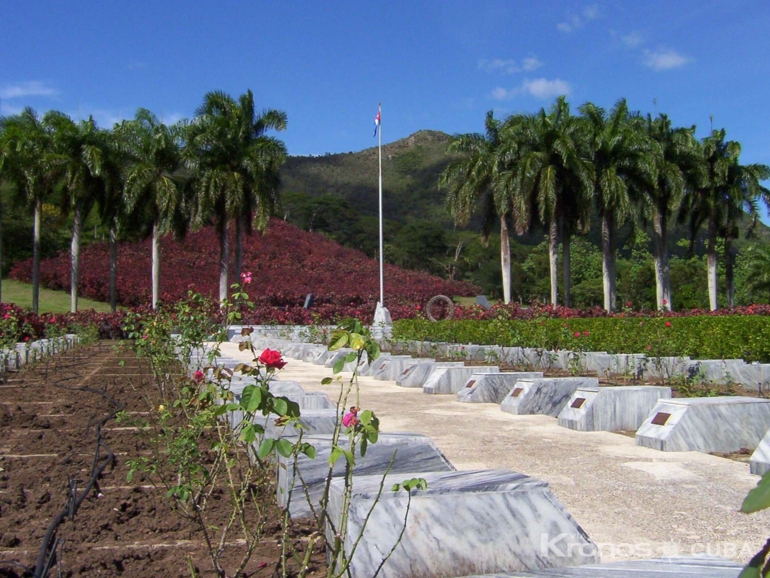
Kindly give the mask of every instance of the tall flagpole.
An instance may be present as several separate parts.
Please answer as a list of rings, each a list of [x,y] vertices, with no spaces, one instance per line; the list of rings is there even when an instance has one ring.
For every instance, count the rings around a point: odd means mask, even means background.
[[[383,265],[384,261],[383,246],[383,220],[382,197],[382,133],[381,110],[381,101],[378,105],[379,128],[378,133],[379,163],[379,250],[380,262],[379,266],[380,282],[380,304],[384,308],[384,284]]]

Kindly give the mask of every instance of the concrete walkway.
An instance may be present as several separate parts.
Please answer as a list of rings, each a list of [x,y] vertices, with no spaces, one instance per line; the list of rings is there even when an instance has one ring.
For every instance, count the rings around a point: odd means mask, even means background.
[[[517,416],[501,412],[499,405],[458,403],[453,395],[425,395],[421,389],[403,389],[392,382],[360,377],[360,407],[373,410],[380,420],[383,432],[407,431],[430,435],[457,469],[503,468],[517,471],[548,482],[556,495],[592,539],[599,545],[603,561],[706,552],[746,563],[770,537],[770,511],[746,516],[739,511],[743,499],[760,478],[749,474],[749,464],[696,452],[668,453],[635,446],[633,437],[605,432],[578,432],[557,426],[556,419],[545,416]],[[339,395],[340,384],[321,385],[322,378],[333,376],[330,368],[288,359],[287,366],[277,374],[279,379],[299,381],[306,391],[324,391],[335,401]],[[222,354],[250,361],[248,352],[239,352],[237,343],[222,346]],[[345,383],[352,374],[342,373]]]

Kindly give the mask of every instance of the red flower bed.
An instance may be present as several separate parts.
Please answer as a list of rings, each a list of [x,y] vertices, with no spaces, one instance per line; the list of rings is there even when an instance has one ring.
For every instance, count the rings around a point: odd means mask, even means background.
[[[377,261],[368,258],[361,252],[343,247],[321,235],[305,232],[279,219],[272,219],[267,232],[244,237],[243,270],[252,272],[252,282],[244,288],[256,307],[246,315],[245,322],[280,323],[310,323],[316,320],[330,321],[347,315],[370,321],[379,297],[379,274]],[[219,243],[213,227],[207,227],[178,242],[169,237],[162,239],[160,291],[162,301],[172,302],[186,297],[189,289],[213,298],[218,296],[218,267]],[[386,265],[384,270],[386,304],[394,317],[414,316],[415,304],[423,303],[434,295],[471,296],[479,292],[478,288],[466,282],[449,282],[434,276]],[[149,239],[140,243],[119,245],[118,262],[118,303],[127,306],[147,305],[151,299],[151,243]],[[90,245],[81,252],[81,296],[101,301],[109,300],[109,267],[108,246],[104,243]],[[69,254],[65,253],[41,262],[41,286],[69,291]],[[11,278],[26,282],[31,281],[31,259],[16,264],[10,272]],[[302,308],[307,293],[314,293],[315,303],[310,310]],[[241,282],[231,274],[230,283]]]

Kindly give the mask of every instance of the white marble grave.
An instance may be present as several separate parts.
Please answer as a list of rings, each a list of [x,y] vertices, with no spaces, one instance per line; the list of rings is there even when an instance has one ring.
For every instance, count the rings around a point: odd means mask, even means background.
[[[397,542],[404,525],[409,497],[406,491],[391,492],[391,485],[419,476],[427,481],[427,490],[412,490],[406,527],[400,542],[379,573],[382,578],[417,576],[446,577],[597,563],[600,555],[596,546],[553,494],[547,483],[515,472],[500,470],[478,470],[441,473],[401,473],[387,476],[382,494],[377,501],[382,481],[380,476],[355,477],[351,498],[344,549],[350,553],[371,510],[371,514],[350,566],[352,578],[370,578],[386,555]],[[344,485],[342,479],[332,480],[329,509],[330,518],[336,525],[340,519]],[[551,554],[543,545],[555,540],[566,551],[565,555]],[[332,528],[327,525],[327,532],[331,537]]]
[[[390,474],[419,471],[424,472],[444,472],[456,470],[441,452],[430,437],[414,433],[398,432],[380,434],[376,444],[370,444],[365,455],[360,456],[360,447],[355,458],[354,472],[356,476],[383,475],[390,468]],[[312,444],[316,451],[316,459],[311,459],[301,453],[298,457],[295,468],[293,459],[278,455],[278,479],[276,493],[278,504],[284,509],[288,503],[291,516],[297,518],[312,516],[311,502],[316,512],[325,487],[329,468],[328,459],[331,452],[332,435],[303,435],[303,441]],[[345,475],[346,460],[340,457],[333,470],[332,477],[336,478]],[[349,440],[343,435],[339,441],[340,447],[349,448]],[[295,477],[295,470],[300,474]]]
[[[656,386],[617,386],[615,387],[604,387],[578,388],[558,416],[558,425],[578,431],[636,431],[643,423],[660,399],[670,399],[672,395],[671,388]]]
[[[663,451],[735,452],[744,449],[754,450],[770,427],[770,400],[750,397],[724,396],[708,398],[679,398],[659,401],[647,418],[637,431],[636,444]]]
[[[768,430],[753,453],[750,458],[750,473],[761,476],[770,470],[770,430]]]
[[[520,379],[537,378],[543,378],[542,372],[503,372],[496,374],[474,375],[467,381],[465,385],[457,394],[457,401],[471,403],[495,403],[500,404]]]
[[[598,387],[598,379],[589,377],[566,377],[564,378],[540,378],[519,380],[501,403],[501,408],[504,412],[521,415],[542,414],[557,417],[578,387]]]
[[[427,361],[434,361],[431,359],[396,356],[392,356],[384,364],[380,365],[378,369],[371,373],[372,377],[378,380],[395,381],[398,376],[402,373],[405,368],[411,365]]]
[[[455,367],[437,367],[433,368],[423,384],[423,393],[430,394],[455,394],[462,389],[471,377],[479,374],[500,373],[499,367],[495,366]]]
[[[434,367],[463,367],[465,362],[438,362],[431,360],[410,365],[406,367],[396,379],[396,384],[402,387],[415,388],[422,387],[427,378]]]
[[[716,556],[701,554],[692,556],[678,556],[645,560],[626,560],[603,564],[593,564],[555,569],[547,569],[528,572],[513,572],[468,576],[464,578],[677,578],[681,577],[704,578],[736,578],[743,566],[737,562]]]

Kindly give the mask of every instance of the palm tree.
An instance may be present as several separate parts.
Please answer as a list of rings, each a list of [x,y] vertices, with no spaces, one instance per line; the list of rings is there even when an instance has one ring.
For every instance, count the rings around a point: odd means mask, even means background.
[[[609,113],[589,102],[579,108],[587,125],[591,154],[595,172],[594,195],[601,220],[601,230],[604,307],[608,313],[616,309],[617,293],[616,242],[617,230],[631,214],[633,192],[640,189],[646,179],[653,171],[648,143],[643,133],[634,126],[635,117],[630,114],[625,99],[620,99]]]
[[[196,190],[196,219],[199,225],[205,223],[210,216],[214,217],[220,242],[220,272],[219,297],[221,302],[228,296],[229,238],[229,221],[236,220],[236,274],[240,274],[243,231],[251,232],[252,222],[259,231],[265,229],[278,201],[278,170],[285,160],[287,152],[283,142],[265,134],[269,130],[283,131],[287,126],[286,113],[272,109],[257,114],[252,93],[250,89],[236,101],[225,93],[217,91],[206,94],[202,105],[196,112],[196,119],[188,126],[184,156],[186,165],[192,171]]]
[[[522,222],[527,222],[531,207],[536,207],[539,219],[548,228],[549,248],[549,265],[551,281],[551,303],[555,306],[558,302],[557,276],[559,232],[562,238],[564,283],[564,304],[570,306],[570,236],[576,232],[587,230],[589,224],[591,200],[593,190],[594,170],[588,156],[580,119],[571,115],[569,106],[564,97],[559,97],[547,113],[544,108],[536,115],[528,117],[522,128],[526,140],[516,176],[518,205],[517,212]]]
[[[689,217],[692,244],[699,228],[705,223],[707,232],[706,243],[708,287],[710,310],[718,309],[717,272],[717,237],[725,238],[725,264],[727,269],[728,303],[732,307],[734,294],[733,281],[733,265],[732,242],[738,235],[737,219],[748,211],[750,217],[749,230],[754,226],[758,217],[757,199],[770,199],[767,189],[760,185],[760,181],[770,177],[770,168],[765,165],[755,164],[743,166],[739,162],[741,147],[737,141],[725,141],[725,129],[712,131],[702,142],[701,181],[686,198],[683,204],[683,216]]]
[[[665,114],[660,114],[656,119],[648,115],[645,125],[645,131],[651,142],[651,161],[655,164],[650,181],[644,187],[644,197],[639,201],[643,206],[643,218],[652,221],[653,254],[656,278],[656,300],[658,309],[671,310],[671,286],[668,247],[668,224],[672,215],[678,208],[690,181],[697,180],[698,144],[694,136],[695,127],[687,128],[674,128]]]
[[[121,229],[138,229],[141,210],[136,206],[133,215],[128,213],[128,204],[125,192],[125,174],[128,167],[130,158],[125,153],[125,143],[121,142],[121,134],[117,131],[106,131],[101,132],[104,146],[100,173],[101,183],[96,200],[99,211],[99,217],[101,221],[109,230],[109,263],[110,305],[112,313],[117,310],[117,274],[118,240]]]
[[[456,136],[448,146],[448,153],[462,155],[462,157],[452,161],[441,175],[439,181],[439,187],[448,189],[447,202],[449,210],[458,225],[466,225],[478,204],[482,203],[482,239],[486,243],[496,220],[499,218],[501,233],[501,263],[504,303],[509,303],[511,296],[511,280],[510,247],[508,227],[511,212],[496,203],[495,188],[500,186],[499,175],[501,148],[501,122],[494,118],[494,111],[488,111],[485,120],[485,134],[473,133]]]
[[[21,114],[4,118],[3,143],[2,142],[4,173],[7,179],[15,185],[17,194],[31,209],[34,216],[33,239],[32,309],[36,314],[39,310],[40,254],[41,220],[44,200],[51,195],[61,173],[61,158],[53,151],[53,136],[51,128],[42,121],[34,110],[28,107]]]
[[[134,120],[123,122],[114,129],[123,151],[128,157],[125,173],[125,190],[128,212],[134,212],[138,209],[144,209],[151,223],[152,232],[152,307],[156,309],[160,294],[160,238],[176,227],[178,214],[183,206],[183,182],[177,172],[181,165],[181,127],[164,125],[151,111],[141,108],[137,112]]]
[[[44,122],[52,128],[55,153],[60,157],[64,181],[61,200],[62,212],[72,211],[73,219],[71,241],[71,312],[77,312],[79,276],[79,261],[83,219],[89,214],[103,184],[101,173],[106,144],[103,135],[92,118],[76,123],[68,116],[55,110],[45,114]]]

